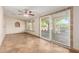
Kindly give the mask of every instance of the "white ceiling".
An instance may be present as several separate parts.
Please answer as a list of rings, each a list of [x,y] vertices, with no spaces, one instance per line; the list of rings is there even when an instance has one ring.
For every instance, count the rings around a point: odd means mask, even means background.
[[[4,12],[5,16],[15,17],[16,18],[26,20],[28,19],[32,19],[36,17],[45,15],[50,13],[53,12],[57,11],[64,8],[67,8],[67,6],[4,6],[3,9],[4,7]],[[27,17],[21,16],[23,15],[17,15],[19,14],[18,10],[22,10],[25,9],[33,10],[33,12],[35,15],[36,16]]]

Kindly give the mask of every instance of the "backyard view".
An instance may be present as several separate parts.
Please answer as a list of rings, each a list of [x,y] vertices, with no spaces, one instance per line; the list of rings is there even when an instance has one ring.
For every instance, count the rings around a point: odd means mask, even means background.
[[[70,24],[69,26],[70,22],[69,24],[70,21],[68,16],[63,16],[65,17],[55,18],[54,23],[54,31],[52,30],[53,33],[51,34],[53,35],[52,38],[53,39],[54,37],[54,40],[60,42],[64,44],[67,44],[68,46],[69,42],[69,38],[70,34],[69,36],[70,31],[69,33]]]
[[[41,19],[41,32],[42,36],[49,39],[49,23],[48,19],[44,18],[45,19]]]
[[[66,12],[68,14],[66,14],[62,16],[57,17],[49,19],[49,17],[47,17],[41,18],[41,23],[40,21],[41,27],[41,36],[44,38],[52,40],[53,41],[59,42],[68,46],[70,46],[70,17],[68,13]],[[50,33],[52,38],[53,39],[50,39]],[[51,23],[49,22],[51,19],[52,22]],[[48,26],[51,24],[53,26]],[[53,28],[50,30],[48,29]]]

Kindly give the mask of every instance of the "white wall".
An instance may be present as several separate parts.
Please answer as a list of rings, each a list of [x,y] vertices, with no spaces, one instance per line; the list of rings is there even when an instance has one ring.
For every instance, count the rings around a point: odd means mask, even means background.
[[[5,36],[4,29],[4,24],[3,13],[3,9],[0,5],[0,47],[1,45],[1,44]]]
[[[5,24],[6,22],[6,34],[18,33],[26,31],[25,30],[25,22],[22,20],[17,19],[15,18],[9,17],[5,17],[5,22],[6,20]],[[18,22],[20,23],[20,27],[15,27],[15,23]]]
[[[73,40],[74,46],[74,48],[79,49],[79,7],[74,7],[73,12],[73,39],[74,41]]]
[[[35,35],[39,36],[40,34],[40,18],[38,17],[36,18],[35,19],[34,27]]]

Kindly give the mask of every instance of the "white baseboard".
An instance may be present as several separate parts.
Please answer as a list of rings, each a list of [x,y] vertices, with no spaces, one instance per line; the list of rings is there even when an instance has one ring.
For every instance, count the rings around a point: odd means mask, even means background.
[[[6,35],[9,34],[14,34],[23,33],[25,32],[17,32],[15,33],[6,33]]]
[[[40,37],[40,35],[33,32],[31,32],[31,33],[27,31],[26,33],[27,33]]]

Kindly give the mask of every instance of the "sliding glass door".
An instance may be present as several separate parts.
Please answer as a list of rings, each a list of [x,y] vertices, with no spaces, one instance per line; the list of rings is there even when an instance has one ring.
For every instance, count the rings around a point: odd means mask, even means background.
[[[52,15],[48,15],[51,17],[42,17],[40,20],[40,33],[41,37],[42,37],[49,40],[63,45],[71,47],[70,46],[70,34],[71,36],[70,31],[70,10],[66,10]],[[51,23],[50,21],[51,19]]]
[[[44,17],[40,19],[40,27],[41,37],[45,39],[49,39],[49,21],[48,17]]]
[[[55,14],[55,18],[54,16],[52,20],[52,26],[55,28],[53,29],[52,30],[52,40],[56,42],[60,43],[67,46],[70,46],[70,10],[68,10],[66,11],[60,12],[60,14]],[[61,16],[60,17],[60,15],[61,15]]]

